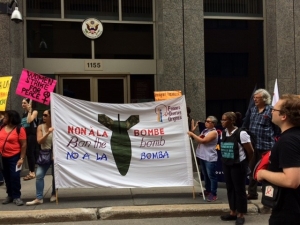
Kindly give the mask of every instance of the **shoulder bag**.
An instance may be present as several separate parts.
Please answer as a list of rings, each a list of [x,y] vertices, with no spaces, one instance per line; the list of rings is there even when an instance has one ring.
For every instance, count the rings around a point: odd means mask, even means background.
[[[282,192],[282,188],[269,182],[265,180],[263,180],[262,183],[262,197],[261,202],[263,205],[273,209],[276,208],[280,207],[280,204]]]

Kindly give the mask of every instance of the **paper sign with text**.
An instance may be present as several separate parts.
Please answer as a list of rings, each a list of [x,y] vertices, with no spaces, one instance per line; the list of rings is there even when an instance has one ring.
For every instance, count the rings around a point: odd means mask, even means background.
[[[155,91],[154,93],[155,101],[167,100],[169,99],[176,98],[182,96],[182,94],[180,90],[176,91]]]
[[[6,77],[0,77],[0,111],[5,111],[6,109],[7,99],[10,86],[12,77],[10,76]]]
[[[23,69],[20,78],[16,91],[16,94],[33,100],[34,101],[39,102],[43,104],[48,105],[50,104],[50,94],[54,89],[56,84],[56,80],[25,69]]]
[[[188,127],[186,105],[184,96],[165,101],[127,104],[114,104],[91,102],[66,97],[55,93],[51,93],[51,121],[54,128],[53,139],[54,167],[56,188],[80,188],[107,187],[111,188],[154,187],[193,186],[193,175],[191,159],[191,149],[188,134],[187,136]]]

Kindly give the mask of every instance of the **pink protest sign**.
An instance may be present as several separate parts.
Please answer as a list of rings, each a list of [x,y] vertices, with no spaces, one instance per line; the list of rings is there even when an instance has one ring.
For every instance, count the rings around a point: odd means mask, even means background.
[[[46,105],[50,105],[50,94],[54,89],[57,81],[48,77],[43,76],[34,72],[30,71],[26,69],[23,69],[20,78],[16,91],[16,95],[17,94],[24,97],[32,99],[34,101],[42,103]]]

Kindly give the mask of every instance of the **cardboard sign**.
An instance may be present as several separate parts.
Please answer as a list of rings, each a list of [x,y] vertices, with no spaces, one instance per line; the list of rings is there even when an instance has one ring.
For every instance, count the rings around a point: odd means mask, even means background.
[[[155,91],[154,93],[155,101],[167,100],[169,99],[176,98],[182,96],[182,94],[180,90],[176,91]]]
[[[39,102],[43,104],[48,105],[50,104],[50,94],[54,89],[57,81],[54,79],[47,77],[41,75],[23,68],[20,78],[16,92],[19,95],[33,100],[34,101]]]
[[[6,110],[6,106],[8,94],[9,90],[12,77],[10,76],[8,77],[0,77],[0,111],[4,111]]]

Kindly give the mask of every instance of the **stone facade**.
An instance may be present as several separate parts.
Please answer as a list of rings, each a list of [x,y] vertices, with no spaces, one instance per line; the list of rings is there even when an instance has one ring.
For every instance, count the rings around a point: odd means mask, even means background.
[[[157,51],[157,68],[158,90],[181,90],[186,97],[187,105],[191,107],[193,118],[205,118],[205,85],[204,62],[204,37],[203,14],[203,0],[165,0],[163,1],[156,1],[156,9],[157,31],[156,35]]]
[[[266,0],[265,8],[266,14],[266,32],[265,30],[266,38],[266,43],[265,47],[266,57],[266,88],[272,93],[274,87],[275,79],[278,79],[279,94],[287,93],[300,94],[300,65],[299,61],[300,47],[300,29],[298,24],[300,23],[300,2],[296,0],[280,0],[274,1],[270,0]]]
[[[205,98],[204,42],[203,9],[203,0],[156,0],[155,4],[156,8],[156,32],[157,74],[157,90],[181,90],[186,97],[187,105],[192,108],[192,116],[196,119],[204,119],[206,115]],[[275,79],[278,79],[279,93],[300,93],[300,26],[300,1],[296,0],[265,0],[265,86],[272,94],[274,86]],[[21,109],[21,97],[15,95],[14,91],[19,80],[20,72],[24,66],[24,23],[16,23],[10,20],[9,16],[5,14],[0,14],[0,76],[5,76],[9,75],[13,76],[10,95],[9,96],[7,108],[17,110]],[[22,1],[18,1],[20,11],[23,13]],[[4,0],[0,0],[2,4],[10,1]]]
[[[24,66],[24,25],[22,22],[18,23],[11,21],[10,16],[6,14],[0,14],[0,76],[12,76],[11,89],[8,98],[6,109],[13,109],[19,111],[21,114],[21,105],[22,97],[15,94],[15,91],[20,77],[20,73]],[[19,5],[19,9],[22,13],[22,1],[18,1]],[[0,3],[6,3],[11,1],[0,0]]]

